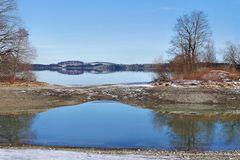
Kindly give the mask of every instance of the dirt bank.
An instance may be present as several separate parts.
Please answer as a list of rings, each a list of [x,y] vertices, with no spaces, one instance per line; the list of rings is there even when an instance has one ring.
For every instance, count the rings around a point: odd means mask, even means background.
[[[216,88],[194,87],[153,87],[149,85],[112,85],[84,87],[70,87],[47,85],[42,86],[29,87],[25,86],[0,86],[0,114],[9,113],[33,113],[48,110],[46,109],[62,106],[78,104],[90,101],[99,100],[111,100],[118,101],[132,105],[150,108],[160,112],[166,112],[195,114],[213,111],[217,113],[233,113],[237,114],[240,113],[240,89],[228,88]]]

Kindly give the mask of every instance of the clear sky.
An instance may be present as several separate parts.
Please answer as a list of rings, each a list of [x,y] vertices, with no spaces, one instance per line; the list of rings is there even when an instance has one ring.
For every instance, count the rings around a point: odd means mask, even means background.
[[[98,61],[108,61],[118,63],[151,63],[160,56],[167,58],[170,56],[166,53],[169,47],[169,40],[174,36],[173,28],[177,18],[182,15],[190,12],[194,10],[200,10],[205,11],[208,16],[217,49],[220,50],[224,45],[226,41],[240,42],[240,0],[17,0],[18,4],[18,11],[23,21],[25,26],[29,31],[32,44],[36,47],[38,56],[34,63],[54,63],[65,60],[79,60],[87,62]]]

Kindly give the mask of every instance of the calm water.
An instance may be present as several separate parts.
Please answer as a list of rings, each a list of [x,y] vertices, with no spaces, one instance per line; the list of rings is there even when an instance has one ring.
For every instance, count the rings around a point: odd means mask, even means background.
[[[179,115],[170,115],[158,113],[148,109],[143,109],[116,102],[108,101],[96,101],[79,105],[54,109],[39,114],[34,116],[0,116],[0,141],[3,143],[25,143],[42,145],[57,146],[93,147],[114,148],[146,148],[165,149],[169,150],[173,149],[186,150],[229,150],[240,149],[240,118],[225,118],[221,117],[221,120],[217,118],[212,118],[208,116],[198,118],[194,117]]]
[[[101,74],[85,73],[78,75],[74,75],[62,74],[57,72],[45,71],[37,71],[39,72],[35,72],[37,76],[38,81],[47,82],[47,83],[65,85],[94,85],[109,84],[130,83],[140,83],[149,82],[153,80],[154,74],[149,72],[118,72]]]

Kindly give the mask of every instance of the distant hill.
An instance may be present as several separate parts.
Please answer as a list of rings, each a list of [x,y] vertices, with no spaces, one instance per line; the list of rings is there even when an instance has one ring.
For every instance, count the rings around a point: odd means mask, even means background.
[[[140,71],[149,72],[154,70],[155,69],[155,65],[153,64],[118,64],[107,62],[95,62],[85,63],[81,61],[65,61],[55,64],[44,65],[42,64],[33,64],[32,66],[32,70],[37,71],[47,70],[54,71],[58,71],[59,73],[66,74],[83,74],[84,72],[101,73],[105,73],[121,71],[136,71],[134,72]]]
[[[62,67],[71,66],[69,65],[74,66],[79,66],[84,65],[84,62],[80,61],[62,61],[64,62],[59,62],[57,65]]]
[[[169,64],[167,63],[158,65],[154,64],[117,64],[109,62],[91,62],[87,63],[80,61],[64,61],[56,64],[50,64],[46,65],[42,64],[33,64],[32,66],[32,70],[35,71],[41,71],[45,70],[56,71],[60,73],[65,74],[75,75],[82,74],[85,72],[96,73],[94,74],[103,73],[107,73],[123,71],[144,72],[154,72],[158,70],[159,66],[164,67],[167,71],[169,68]],[[203,63],[199,63],[199,66],[206,66],[213,67],[228,66],[228,64],[222,63],[207,64]]]

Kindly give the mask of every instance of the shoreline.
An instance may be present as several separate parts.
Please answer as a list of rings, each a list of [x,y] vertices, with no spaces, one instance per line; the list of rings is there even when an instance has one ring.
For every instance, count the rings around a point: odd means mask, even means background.
[[[150,109],[159,112],[167,114],[173,114],[191,116],[197,118],[208,118],[209,120],[229,118],[238,119],[240,118],[240,89],[224,88],[187,87],[156,86],[148,85],[130,84],[126,85],[122,84],[114,85],[86,86],[83,87],[79,86],[64,86],[44,84],[45,85],[27,86],[0,86],[0,115],[4,115],[8,114],[12,115],[19,114],[35,114],[59,107],[66,106],[70,106],[92,101],[107,100],[116,101],[138,107]],[[66,160],[77,157],[87,159],[89,156],[93,159],[103,159],[110,160],[114,159],[134,160],[140,159],[144,160],[157,159],[163,159],[167,160],[174,159],[178,160],[189,159],[197,160],[208,159],[228,159],[226,158],[236,159],[240,158],[240,150],[232,151],[177,151],[134,149],[110,149],[67,147],[57,147],[26,145],[18,145],[0,144],[0,153],[6,157],[10,157],[13,153],[23,158],[37,159],[38,157],[32,153],[40,152],[47,156],[55,155],[57,159],[62,158]],[[75,157],[71,157],[71,153],[77,156]],[[65,159],[61,155],[65,154]],[[39,157],[47,159],[49,157]]]
[[[114,85],[84,86],[64,86],[44,84],[46,85],[34,86],[0,86],[0,114],[33,114],[45,111],[49,109],[65,106],[71,106],[93,101],[107,100],[116,101],[138,107],[151,109],[157,112],[177,114],[196,115],[203,114],[211,112],[213,114],[233,114],[240,115],[240,89],[217,87],[210,88],[204,87],[183,87],[161,86],[154,86],[150,84],[138,85],[140,84],[130,84],[126,85],[122,84]]]
[[[184,159],[199,160],[204,159],[208,160],[217,159],[215,160],[226,159],[231,159],[235,160],[239,159],[240,155],[240,151],[179,151],[155,150],[133,149],[110,149],[88,148],[84,148],[62,147],[56,147],[38,146],[34,146],[27,145],[23,146],[0,146],[0,156],[15,158],[13,156],[21,157],[21,159],[30,159],[35,158],[50,160],[49,156],[55,156],[54,158],[60,159],[67,160],[72,158],[81,160],[82,159],[88,158],[92,160],[99,159],[112,160],[116,159],[131,160],[156,160],[162,159],[167,160],[186,160]],[[38,153],[41,152],[41,154]]]

